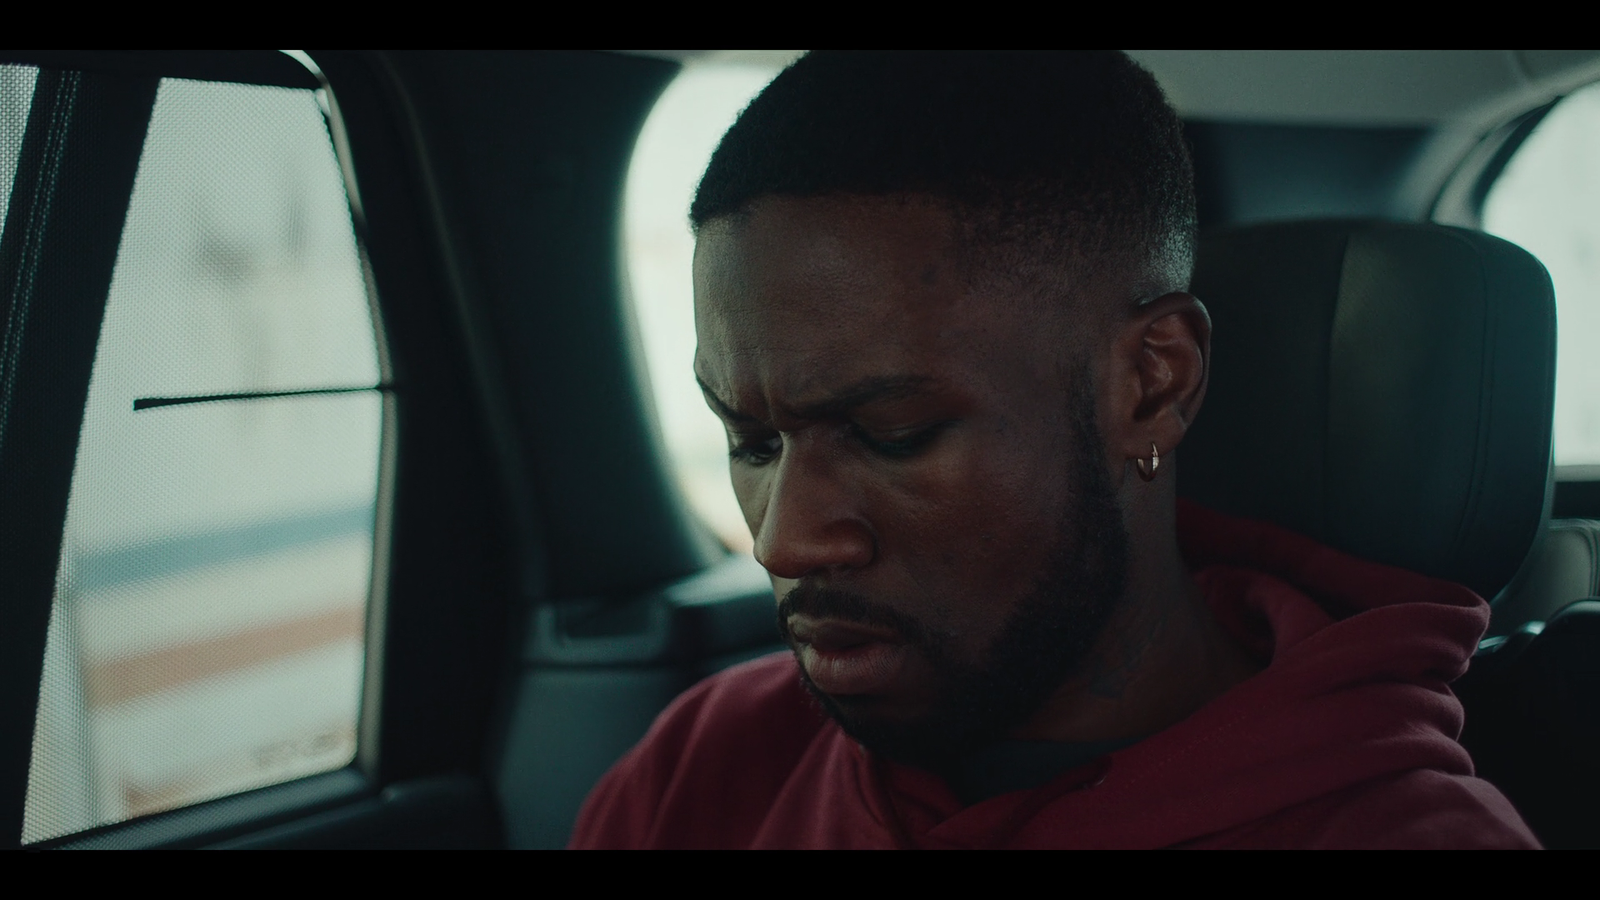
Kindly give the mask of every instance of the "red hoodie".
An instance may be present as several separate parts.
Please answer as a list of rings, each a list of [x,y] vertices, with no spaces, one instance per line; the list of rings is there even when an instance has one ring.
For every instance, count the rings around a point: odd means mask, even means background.
[[[1281,529],[1180,504],[1179,533],[1185,554],[1219,620],[1267,664],[1264,669],[1168,730],[1065,774],[1040,788],[1009,793],[964,807],[936,775],[874,757],[842,732],[803,690],[791,655],[777,654],[720,673],[680,696],[658,719],[645,738],[605,776],[586,802],[571,843],[573,848],[1223,848],[1535,848],[1538,844],[1507,799],[1473,774],[1472,761],[1457,741],[1464,715],[1447,685],[1463,672],[1488,622],[1488,604],[1464,587],[1356,559]]]

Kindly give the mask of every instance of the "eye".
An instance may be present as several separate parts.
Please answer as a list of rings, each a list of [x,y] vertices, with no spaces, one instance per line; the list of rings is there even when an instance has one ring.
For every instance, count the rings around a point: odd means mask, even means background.
[[[732,460],[753,465],[763,465],[775,458],[781,450],[782,440],[780,436],[775,435],[734,435],[735,445],[729,450],[729,455]]]
[[[882,436],[876,436],[860,426],[852,426],[852,430],[858,440],[873,453],[888,459],[906,459],[915,456],[930,444],[950,423],[945,422],[917,429],[895,432]]]

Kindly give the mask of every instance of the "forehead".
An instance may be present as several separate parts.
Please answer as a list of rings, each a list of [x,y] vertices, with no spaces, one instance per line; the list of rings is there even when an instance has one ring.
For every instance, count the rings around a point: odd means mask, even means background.
[[[975,377],[974,365],[986,362],[1028,366],[1039,362],[1038,317],[1032,306],[978,291],[963,274],[955,220],[940,204],[920,199],[829,197],[800,199],[769,197],[740,215],[707,223],[697,243],[694,272],[698,340],[696,374],[726,399],[759,383],[762,392],[799,397],[859,378],[906,375]]]

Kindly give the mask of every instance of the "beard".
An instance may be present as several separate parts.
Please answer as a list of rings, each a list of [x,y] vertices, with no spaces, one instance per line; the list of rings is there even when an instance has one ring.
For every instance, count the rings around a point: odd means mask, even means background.
[[[835,698],[817,689],[801,665],[799,673],[805,686],[846,733],[872,751],[904,763],[936,769],[999,739],[1028,721],[1056,690],[1080,672],[1125,593],[1129,541],[1113,486],[1102,462],[1104,447],[1094,416],[1091,391],[1087,390],[1075,417],[1072,482],[1080,487],[1061,513],[1041,576],[1017,604],[978,663],[964,662],[955,651],[955,635],[931,629],[918,619],[854,593],[800,584],[778,603],[779,628],[798,656],[799,648],[788,629],[788,617],[797,612],[893,629],[913,650],[921,653],[938,675],[935,706],[916,718],[897,720],[871,715],[870,702],[851,697]]]

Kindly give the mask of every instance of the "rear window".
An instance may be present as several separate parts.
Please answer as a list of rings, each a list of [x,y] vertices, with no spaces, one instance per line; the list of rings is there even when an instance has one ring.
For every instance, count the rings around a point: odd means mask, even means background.
[[[1600,344],[1600,217],[1595,214],[1600,208],[1600,84],[1570,94],[1548,113],[1515,154],[1487,194],[1482,213],[1482,229],[1520,245],[1535,255],[1549,270],[1555,289],[1558,319],[1558,347],[1554,431],[1554,458],[1558,478],[1573,480],[1600,480],[1600,354],[1593,349]]]

